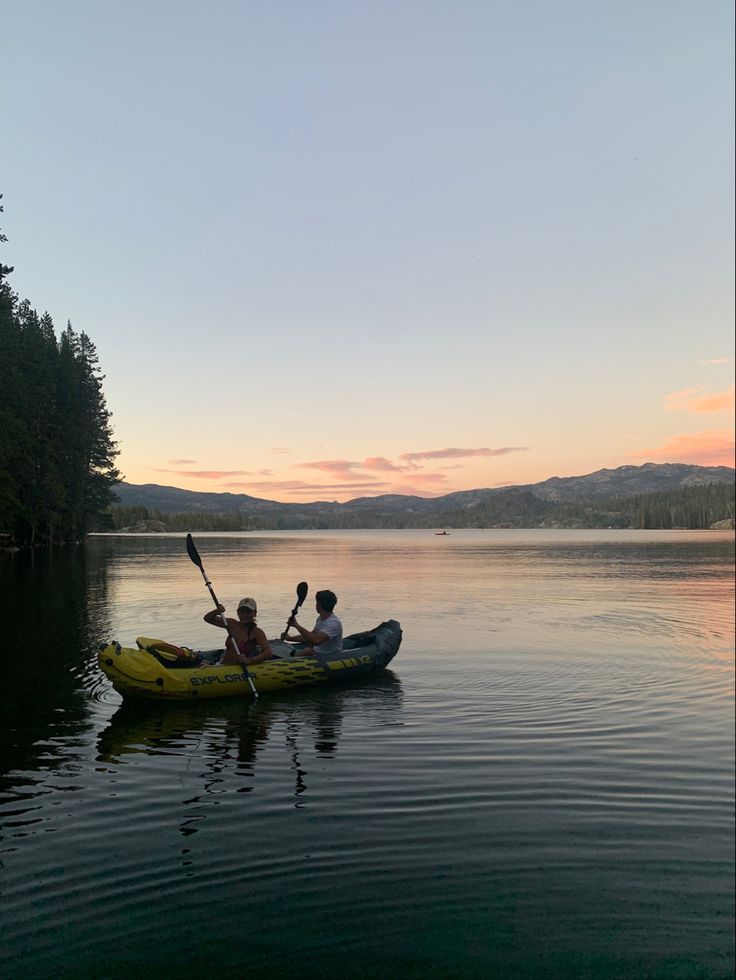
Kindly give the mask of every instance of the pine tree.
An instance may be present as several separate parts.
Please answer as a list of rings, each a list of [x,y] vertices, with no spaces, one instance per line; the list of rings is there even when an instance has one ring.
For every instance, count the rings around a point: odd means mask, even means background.
[[[18,402],[22,391],[20,337],[15,319],[17,299],[6,279],[14,269],[0,262],[0,376],[3,381],[3,396],[0,400],[0,533],[11,534],[15,531],[15,520],[21,505],[19,495],[20,487],[14,466],[15,457],[23,437],[21,417],[18,412]],[[7,236],[0,231],[0,244],[7,242]],[[0,214],[5,209],[0,203]]]
[[[82,331],[79,337],[79,355],[81,407],[85,476],[84,508],[81,517],[81,533],[86,533],[91,519],[105,510],[115,499],[113,488],[123,477],[114,464],[119,452],[113,437],[111,414],[107,408],[102,386],[104,376],[100,371],[96,347],[88,335]]]
[[[0,376],[3,380],[3,397],[0,401],[0,534],[12,534],[18,542],[52,541],[56,537],[78,539],[92,527],[114,498],[113,487],[122,477],[114,463],[119,451],[114,440],[95,346],[87,333],[76,334],[69,323],[57,343],[53,322],[48,314],[39,317],[27,299],[20,303],[6,280],[13,268],[0,263]],[[8,240],[0,231],[0,244]]]

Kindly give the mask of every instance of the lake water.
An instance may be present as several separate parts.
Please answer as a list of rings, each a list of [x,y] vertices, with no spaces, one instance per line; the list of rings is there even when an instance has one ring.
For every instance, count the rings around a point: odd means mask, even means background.
[[[124,704],[95,666],[97,642],[113,638],[129,646],[140,633],[210,648],[223,636],[201,620],[211,604],[198,569],[186,557],[183,536],[102,536],[79,548],[0,557],[4,683],[0,751],[0,975],[11,977],[237,976],[279,978],[723,978],[733,976],[734,536],[719,532],[454,531],[444,538],[422,530],[194,535],[206,569],[229,612],[243,594],[258,598],[260,625],[273,637],[283,630],[300,579],[311,584],[303,622],[311,626],[316,589],[333,588],[347,634],[398,618],[404,641],[391,669],[376,679],[342,688],[308,689],[247,700],[186,704]]]

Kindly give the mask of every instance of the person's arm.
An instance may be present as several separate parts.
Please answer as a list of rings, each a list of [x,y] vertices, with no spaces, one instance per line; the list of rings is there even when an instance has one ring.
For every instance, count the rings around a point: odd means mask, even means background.
[[[251,657],[240,657],[240,662],[247,666],[260,663],[273,658],[271,646],[262,629],[256,628],[253,633],[253,637],[260,649],[258,653]]]
[[[319,630],[310,631],[301,626],[295,618],[291,617],[288,623],[289,627],[292,627],[297,630],[298,636],[291,636],[287,635],[286,639],[305,642],[315,646],[325,642],[329,639],[328,634]]]
[[[231,625],[235,625],[237,621],[225,617],[226,622],[223,621],[223,614],[226,608],[220,604],[217,608],[205,614],[203,618],[206,623],[220,628],[227,629],[226,623]]]

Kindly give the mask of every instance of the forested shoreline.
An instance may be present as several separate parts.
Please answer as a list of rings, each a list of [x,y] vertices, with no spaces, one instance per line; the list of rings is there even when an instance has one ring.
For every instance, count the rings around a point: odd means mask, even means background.
[[[0,402],[0,546],[11,547],[79,541],[88,531],[110,527],[108,507],[115,498],[113,488],[122,478],[114,463],[118,453],[106,404],[95,344],[85,332],[76,333],[69,322],[58,338],[49,313],[39,315],[28,299],[20,300],[7,280],[14,268],[0,263],[0,376],[4,388]],[[0,244],[8,239],[0,232]]]
[[[449,511],[443,514],[441,524],[447,528],[537,528],[708,529],[723,521],[733,521],[735,486],[728,483],[715,483],[675,489],[671,491],[561,503],[544,501],[529,494],[516,497],[517,507],[514,511],[506,494],[473,509]],[[373,514],[364,507],[352,512],[347,504],[343,512],[322,515],[295,513],[292,517],[255,515],[242,511],[218,512],[166,512],[149,507],[112,505],[108,512],[111,529],[120,532],[146,532],[289,530],[308,529],[433,528],[438,526],[438,515],[396,515],[390,518]]]

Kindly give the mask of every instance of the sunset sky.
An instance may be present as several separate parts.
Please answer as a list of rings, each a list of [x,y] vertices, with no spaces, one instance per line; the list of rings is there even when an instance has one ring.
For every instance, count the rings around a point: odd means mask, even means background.
[[[392,492],[434,495],[462,489],[524,483],[646,461],[734,465],[733,12],[731,0],[525,0],[359,0],[57,2],[31,0],[6,7],[2,19],[0,185],[6,243],[0,260],[16,267],[10,284],[62,329],[68,319],[97,343],[125,479],[202,490],[225,490],[285,501],[350,498]]]

